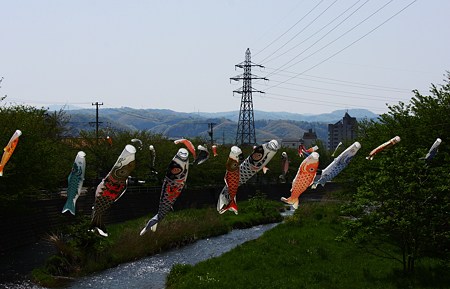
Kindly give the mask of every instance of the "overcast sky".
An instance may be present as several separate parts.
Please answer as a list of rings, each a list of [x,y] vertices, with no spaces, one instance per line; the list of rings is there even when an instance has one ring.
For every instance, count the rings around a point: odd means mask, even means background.
[[[244,73],[234,66],[244,61],[246,48],[250,48],[252,62],[266,67],[252,67],[252,74],[269,80],[253,80],[252,85],[255,90],[265,91],[265,94],[253,93],[254,110],[306,113],[324,113],[339,109],[365,108],[377,113],[387,112],[386,103],[408,102],[413,95],[411,90],[416,89],[427,95],[431,84],[443,84],[445,71],[450,70],[450,38],[448,32],[450,25],[450,0],[243,0],[212,1],[136,0],[125,1],[103,0],[28,0],[0,1],[0,79],[0,96],[8,95],[2,103],[26,104],[47,107],[54,104],[65,104],[69,107],[94,108],[93,102],[104,102],[102,107],[161,108],[184,112],[213,112],[239,110],[241,96],[233,91],[242,88],[242,82],[229,81],[231,77]]]

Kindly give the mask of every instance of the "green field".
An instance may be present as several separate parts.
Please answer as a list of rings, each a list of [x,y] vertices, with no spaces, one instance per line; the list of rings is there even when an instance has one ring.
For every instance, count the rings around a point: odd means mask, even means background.
[[[343,228],[340,222],[339,209],[340,205],[335,203],[303,203],[293,216],[288,218],[285,223],[279,225],[256,240],[250,241],[223,255],[200,263],[194,266],[186,265],[174,265],[167,279],[167,284],[169,289],[195,288],[329,288],[450,288],[450,276],[448,268],[434,260],[423,260],[419,261],[414,275],[404,275],[400,263],[391,259],[384,259],[368,253],[362,248],[358,248],[352,243],[342,241],[337,237],[342,233]],[[391,248],[385,248],[395,254],[395,250]]]

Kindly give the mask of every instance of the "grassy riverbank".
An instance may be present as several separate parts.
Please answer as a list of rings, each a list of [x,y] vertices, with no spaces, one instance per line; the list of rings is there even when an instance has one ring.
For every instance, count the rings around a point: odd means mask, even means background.
[[[33,270],[33,278],[35,282],[47,287],[55,287],[63,285],[73,278],[110,268],[122,263],[128,262],[187,244],[203,238],[224,234],[235,228],[245,228],[259,224],[281,222],[280,210],[282,206],[279,202],[269,201],[259,197],[255,197],[249,200],[239,203],[239,215],[228,212],[222,215],[218,214],[215,208],[193,209],[188,209],[169,213],[163,221],[159,224],[156,232],[147,232],[143,237],[138,234],[151,216],[141,218],[107,226],[109,237],[104,238],[92,233],[88,232],[89,220],[85,218],[80,220],[78,224],[70,227],[63,231],[50,235],[49,239],[57,249],[58,253],[48,259],[44,267]]]
[[[195,288],[334,288],[450,288],[450,279],[447,268],[433,260],[420,260],[415,275],[405,276],[402,272],[401,264],[390,259],[383,259],[370,254],[350,243],[341,241],[337,238],[343,229],[339,218],[339,205],[334,203],[303,203],[293,216],[288,218],[286,222],[265,233],[262,237],[246,243],[219,257],[204,261],[194,266],[188,265],[174,265],[167,279],[167,284],[169,289]],[[392,248],[387,248],[396,253]]]

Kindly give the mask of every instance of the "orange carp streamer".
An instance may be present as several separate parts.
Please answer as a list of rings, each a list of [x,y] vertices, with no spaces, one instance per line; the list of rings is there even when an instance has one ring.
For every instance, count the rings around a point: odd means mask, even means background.
[[[230,203],[220,210],[219,213],[222,214],[227,211],[232,211],[236,214],[238,214],[238,208],[236,202],[236,195],[238,190],[240,177],[239,156],[242,152],[240,148],[236,146],[233,146],[230,151],[229,157],[226,163],[226,173],[224,179],[230,198]]]
[[[366,159],[371,160],[373,159],[375,155],[383,150],[392,146],[396,144],[401,140],[399,136],[395,136],[395,137],[384,143],[380,145],[376,148],[372,150],[366,158]]]
[[[304,159],[300,166],[298,171],[292,183],[291,196],[287,198],[282,197],[281,200],[282,201],[293,206],[294,210],[298,208],[299,197],[313,182],[316,175],[319,163],[319,154],[316,152],[312,152],[308,157]]]
[[[20,130],[16,130],[15,132],[4,149],[4,152],[1,159],[0,164],[0,176],[3,176],[3,171],[4,167],[9,160],[15,149],[18,143],[20,137],[22,133]]]
[[[184,144],[191,154],[193,155],[195,161],[196,157],[196,151],[194,146],[191,141],[190,141],[186,139],[179,139],[174,141],[175,144],[180,144],[180,143]]]

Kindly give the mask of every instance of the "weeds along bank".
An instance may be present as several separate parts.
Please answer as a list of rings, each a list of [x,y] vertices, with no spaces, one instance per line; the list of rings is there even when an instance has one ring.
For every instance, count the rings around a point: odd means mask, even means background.
[[[115,266],[119,264],[155,254],[159,252],[194,242],[199,239],[224,234],[234,228],[245,228],[260,224],[278,222],[282,220],[280,213],[282,206],[279,202],[270,201],[260,197],[254,197],[249,200],[239,203],[240,210],[239,215],[231,214],[219,215],[215,208],[189,209],[172,212],[161,222],[156,232],[140,236],[139,232],[149,217],[144,217],[117,224],[108,225],[109,238],[104,238],[88,232],[89,222],[88,217],[80,217],[79,223],[68,227],[63,231],[58,231],[49,236],[49,240],[54,244],[58,253],[48,259],[44,267],[35,269],[32,274],[35,282],[47,287],[60,286],[68,282],[68,278],[74,278]]]

